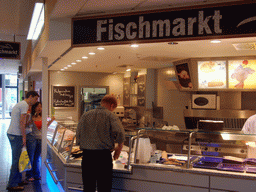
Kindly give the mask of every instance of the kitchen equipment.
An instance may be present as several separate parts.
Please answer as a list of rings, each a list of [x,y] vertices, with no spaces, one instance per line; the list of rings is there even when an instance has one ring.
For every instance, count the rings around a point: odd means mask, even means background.
[[[198,123],[198,128],[199,130],[208,131],[219,131],[223,130],[224,122],[225,121],[221,121],[207,120],[199,120]]]
[[[124,117],[122,121],[122,123],[126,126],[136,126],[137,124],[137,115],[135,110],[133,109],[126,109],[125,112]]]
[[[216,109],[217,107],[217,96],[213,94],[193,94],[192,97],[192,108],[195,109]]]
[[[117,106],[117,107],[113,112],[115,115],[121,118],[124,117],[124,107],[122,106]]]

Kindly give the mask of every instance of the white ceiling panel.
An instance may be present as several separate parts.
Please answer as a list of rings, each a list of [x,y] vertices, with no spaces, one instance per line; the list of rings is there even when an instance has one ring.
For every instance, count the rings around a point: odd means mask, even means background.
[[[143,3],[143,0],[90,0],[88,1],[87,1],[79,12],[79,15],[85,15],[89,13],[100,12],[109,12],[113,10],[121,10],[123,11],[132,9],[141,3]]]
[[[210,40],[190,41],[184,41],[180,42],[176,45],[171,45],[167,42],[161,43],[140,44],[138,48],[133,48],[128,45],[117,45],[105,46],[105,50],[101,51],[97,50],[97,47],[93,47],[75,48],[73,49],[57,61],[49,70],[59,70],[69,65],[73,62],[78,63],[64,71],[76,71],[99,72],[104,72],[111,73],[116,71],[121,73],[125,72],[125,68],[118,66],[131,65],[133,70],[136,70],[144,68],[160,68],[170,66],[173,61],[188,58],[205,57],[250,56],[255,56],[256,54],[255,50],[245,50],[237,51],[233,45],[234,43],[255,42],[256,38],[252,37],[250,38],[226,39],[222,39],[220,44],[214,44],[210,43]],[[97,54],[90,56],[88,52],[94,52]],[[82,60],[82,56],[87,56],[89,59]],[[82,62],[76,62],[77,58],[83,61]]]

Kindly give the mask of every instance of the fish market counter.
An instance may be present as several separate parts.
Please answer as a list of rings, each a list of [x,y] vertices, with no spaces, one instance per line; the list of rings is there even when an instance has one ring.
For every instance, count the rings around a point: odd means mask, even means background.
[[[208,169],[179,167],[170,165],[154,164],[149,163],[145,164],[136,164],[132,163],[129,170],[125,168],[113,168],[113,177],[112,192],[129,191],[135,191],[140,192],[145,191],[149,192],[162,191],[167,191],[178,192],[182,191],[197,192],[226,192],[230,191],[251,192],[255,192],[256,180],[256,174],[250,173],[246,173],[214,170]],[[62,156],[59,155],[56,150],[48,145],[49,150],[48,152],[52,153],[46,164],[56,184],[60,183],[65,191],[71,192],[78,191],[76,192],[83,191],[81,162],[66,163]]]
[[[127,134],[128,138],[124,148],[124,152],[118,161],[114,163],[112,192],[128,191],[149,192],[161,191],[218,192],[237,191],[246,192],[255,191],[256,181],[256,161],[255,157],[250,157],[253,153],[254,148],[251,149],[245,144],[256,140],[256,135],[247,135],[239,133],[220,132],[208,133],[202,133],[195,131],[188,130],[184,131],[167,131],[146,128],[137,131],[136,134],[132,133]],[[65,191],[83,191],[81,164],[81,152],[75,144],[75,135],[72,127],[58,123],[55,128],[51,127],[48,131],[48,143],[47,160],[45,163],[56,184],[60,183]]]

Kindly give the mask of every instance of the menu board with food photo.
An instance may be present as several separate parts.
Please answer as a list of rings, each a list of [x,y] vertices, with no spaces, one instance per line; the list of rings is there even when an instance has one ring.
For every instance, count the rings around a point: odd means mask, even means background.
[[[226,61],[199,61],[198,64],[198,83],[199,89],[206,89],[225,88],[227,87],[226,76]]]
[[[230,60],[229,62],[228,60],[229,84],[229,88],[234,89],[251,89],[256,88],[256,80],[255,82],[256,76],[256,60]]]
[[[178,76],[180,88],[183,89],[189,89],[193,88],[189,71],[188,63],[183,63],[185,64],[176,65],[177,76]]]

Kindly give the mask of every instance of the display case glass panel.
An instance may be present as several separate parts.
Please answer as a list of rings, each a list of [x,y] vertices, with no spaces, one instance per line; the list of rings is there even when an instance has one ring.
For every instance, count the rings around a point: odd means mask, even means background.
[[[49,126],[47,132],[47,138],[50,143],[52,143],[56,129],[57,129],[58,123],[55,121],[53,121]]]
[[[234,89],[255,89],[256,87],[256,80],[255,82],[256,76],[256,72],[255,74],[256,68],[256,60],[229,60],[228,63],[228,72],[229,76],[228,78],[229,84],[229,88]]]
[[[63,138],[64,132],[65,134],[66,128],[64,126],[60,125],[59,125],[57,130],[56,135],[54,138],[53,142],[53,146],[56,147],[56,148],[58,151],[61,144]]]
[[[199,89],[214,89],[227,88],[226,72],[226,61],[198,61],[198,85]]]
[[[59,154],[60,152],[62,156],[67,160],[70,154],[71,149],[74,141],[74,138],[76,134],[77,133],[68,129],[66,129],[66,131],[64,133],[62,141],[59,149]]]

